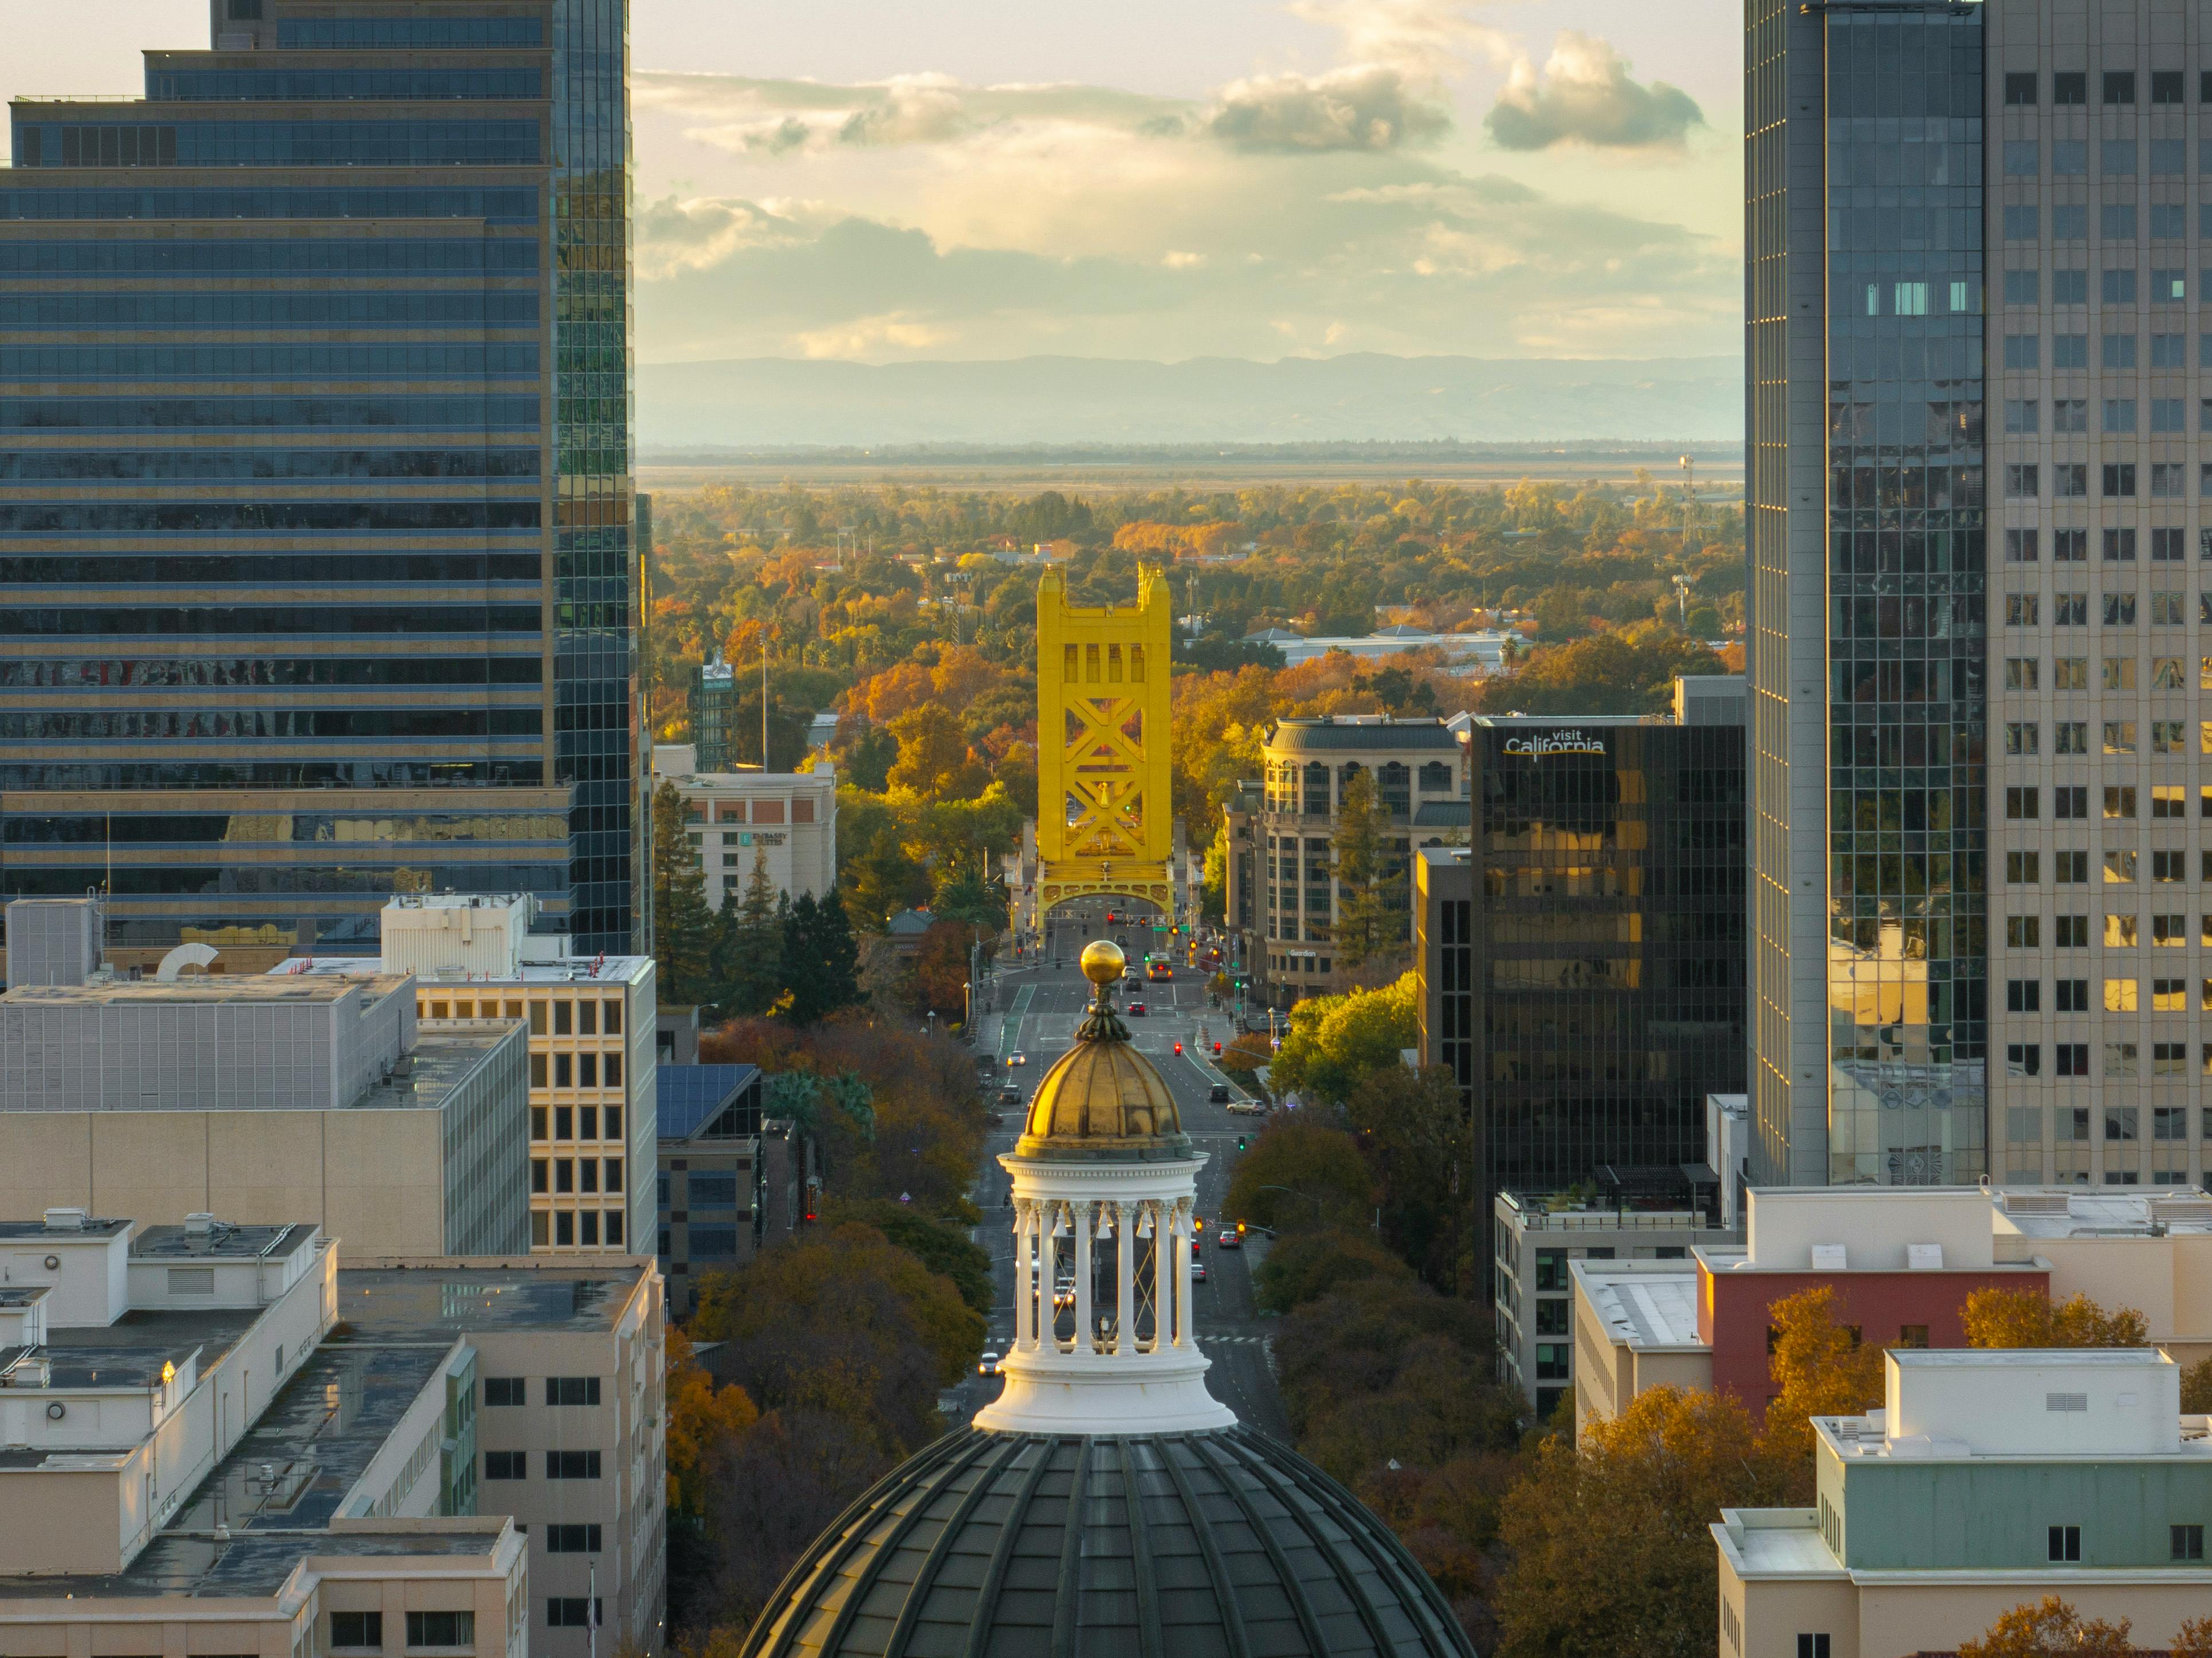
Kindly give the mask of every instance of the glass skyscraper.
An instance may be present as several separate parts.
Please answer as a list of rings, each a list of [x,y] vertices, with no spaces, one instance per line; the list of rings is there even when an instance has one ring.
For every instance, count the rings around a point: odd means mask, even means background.
[[[10,896],[111,888],[112,944],[126,963],[203,939],[246,969],[258,955],[374,949],[376,913],[393,892],[532,890],[583,950],[628,950],[642,941],[644,892],[635,669],[640,550],[633,537],[626,0],[214,0],[212,52],[148,53],[143,100],[15,102],[12,167],[0,173],[0,880]]]

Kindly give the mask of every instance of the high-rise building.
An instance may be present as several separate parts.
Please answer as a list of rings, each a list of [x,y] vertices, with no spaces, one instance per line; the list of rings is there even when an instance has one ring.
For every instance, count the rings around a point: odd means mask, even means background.
[[[2190,630],[2212,612],[2186,571],[2204,562],[2202,374],[2212,359],[2190,311],[2207,215],[2197,204],[2197,112],[2212,91],[2190,45],[2212,20],[2205,6],[2000,0],[1966,7],[1762,4],[1747,34],[1748,446],[1754,772],[1754,1176],[1770,1181],[2185,1183],[2203,1176],[2203,1125],[2189,1090],[2203,1067],[2203,859],[2187,828],[2212,799],[2191,768],[2212,746],[2201,696],[2212,684]]]
[[[633,638],[639,588],[630,479],[627,0],[362,0],[340,12],[294,0],[213,0],[214,51],[148,52],[143,100],[15,100],[10,167],[0,173],[0,665],[10,709],[0,730],[0,883],[12,895],[70,895],[108,884],[111,958],[141,966],[180,940],[220,944],[237,967],[252,950],[374,952],[376,913],[395,893],[530,890],[585,952],[636,949],[642,879]]]
[[[1984,16],[2007,5],[1796,5],[1754,0],[1747,28],[1747,519],[1751,718],[1754,1177],[1763,1182],[1929,1182],[1972,1178],[1984,1169],[1986,793],[1984,338]]]

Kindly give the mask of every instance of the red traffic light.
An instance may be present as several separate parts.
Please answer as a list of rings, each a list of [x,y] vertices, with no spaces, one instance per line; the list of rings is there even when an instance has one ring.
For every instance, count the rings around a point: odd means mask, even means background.
[[[1212,1045],[1212,1054],[1217,1056],[1220,1055],[1223,1050],[1223,1046],[1221,1042],[1216,1041]]]
[[[1178,1041],[1174,1045],[1174,1051],[1176,1055],[1182,1055],[1183,1049],[1182,1042]]]

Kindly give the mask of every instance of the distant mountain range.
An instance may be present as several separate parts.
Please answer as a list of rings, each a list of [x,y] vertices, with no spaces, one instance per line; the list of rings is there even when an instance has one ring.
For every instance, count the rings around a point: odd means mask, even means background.
[[[1492,359],[1352,355],[1274,362],[1206,357],[1175,363],[1045,356],[988,361],[922,361],[885,365],[768,358],[640,367],[640,442],[646,459],[710,450],[815,445],[1289,443],[1460,440],[1465,442],[1734,440],[1742,431],[1742,364],[1735,356],[1631,360]]]

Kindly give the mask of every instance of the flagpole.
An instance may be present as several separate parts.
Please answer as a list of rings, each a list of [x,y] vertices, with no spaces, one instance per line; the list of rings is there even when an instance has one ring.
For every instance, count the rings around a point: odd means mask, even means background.
[[[587,1633],[587,1651],[590,1658],[597,1658],[597,1636],[599,1622],[598,1608],[599,1601],[596,1593],[596,1560],[594,1557],[588,1564],[586,1612]]]

